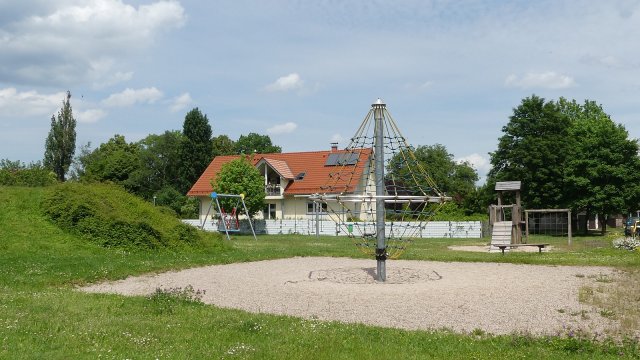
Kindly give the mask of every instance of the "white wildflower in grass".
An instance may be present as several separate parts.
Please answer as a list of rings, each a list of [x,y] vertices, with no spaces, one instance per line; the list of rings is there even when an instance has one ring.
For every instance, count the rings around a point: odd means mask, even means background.
[[[620,238],[613,240],[613,247],[617,249],[632,250],[630,251],[640,248],[640,239],[636,239],[628,237],[626,238]]]
[[[237,344],[229,348],[226,352],[227,355],[234,355],[255,351],[254,347],[248,344],[240,343]]]

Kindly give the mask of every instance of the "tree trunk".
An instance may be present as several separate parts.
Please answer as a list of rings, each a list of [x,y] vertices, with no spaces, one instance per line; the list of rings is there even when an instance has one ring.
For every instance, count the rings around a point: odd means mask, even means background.
[[[582,231],[583,235],[587,235],[588,233],[589,220],[591,215],[590,211],[588,210],[586,210],[584,220],[583,218],[582,225]]]
[[[605,235],[606,231],[607,222],[606,215],[602,214],[599,215],[599,219],[601,226],[601,235]]]

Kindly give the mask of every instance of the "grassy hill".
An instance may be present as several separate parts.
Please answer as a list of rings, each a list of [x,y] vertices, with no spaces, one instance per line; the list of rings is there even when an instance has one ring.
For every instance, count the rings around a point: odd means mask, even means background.
[[[232,250],[224,244],[219,235],[188,229],[184,232],[192,236],[188,241],[181,242],[176,230],[184,227],[179,220],[119,189],[109,186],[63,186],[40,188],[0,187],[0,253],[3,257],[0,284],[26,287],[84,283],[105,278],[120,278],[135,273],[171,268],[180,268],[194,263],[208,263],[212,257],[217,257]],[[84,216],[84,222],[97,223],[116,228],[113,224],[122,223],[143,224],[159,235],[161,244],[153,249],[135,243],[125,244],[121,238],[110,240],[107,233],[96,234],[86,226],[75,226],[71,221],[64,223],[59,216],[56,222],[46,215],[72,204],[84,207],[87,213],[94,213],[94,216]],[[188,262],[181,254],[190,254]],[[110,243],[121,246],[109,247]]]

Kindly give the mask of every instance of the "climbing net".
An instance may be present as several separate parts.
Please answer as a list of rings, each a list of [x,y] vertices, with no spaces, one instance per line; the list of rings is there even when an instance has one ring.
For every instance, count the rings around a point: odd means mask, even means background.
[[[335,170],[330,173],[327,182],[320,188],[323,192],[311,196],[311,200],[326,204],[327,214],[346,233],[353,239],[356,246],[366,254],[376,255],[377,228],[377,211],[384,212],[386,248],[386,256],[391,259],[398,258],[415,238],[420,237],[428,221],[434,214],[449,198],[439,191],[434,181],[416,157],[412,148],[407,143],[394,120],[384,106],[378,108],[378,117],[383,116],[382,121],[374,121],[374,104],[346,148],[330,154],[325,166],[335,166]],[[383,151],[378,151],[383,160],[383,195],[376,195],[376,161],[376,146],[382,146]],[[377,209],[377,204],[384,204],[383,209]],[[382,124],[383,129],[376,129]],[[382,133],[382,140],[377,139]]]

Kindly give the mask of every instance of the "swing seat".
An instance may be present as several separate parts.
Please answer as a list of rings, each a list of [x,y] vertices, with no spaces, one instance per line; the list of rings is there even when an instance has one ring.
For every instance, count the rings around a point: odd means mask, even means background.
[[[223,208],[221,208],[221,217],[218,221],[218,232],[237,233],[240,231],[240,226],[236,211],[237,211],[237,207],[234,207],[231,213],[225,213]]]

